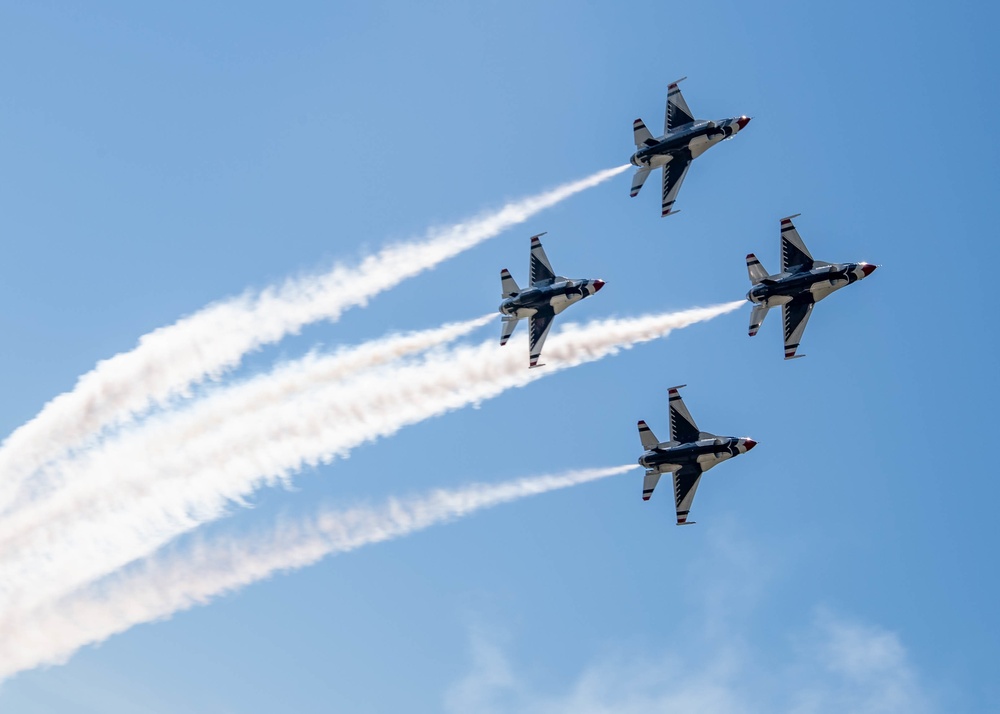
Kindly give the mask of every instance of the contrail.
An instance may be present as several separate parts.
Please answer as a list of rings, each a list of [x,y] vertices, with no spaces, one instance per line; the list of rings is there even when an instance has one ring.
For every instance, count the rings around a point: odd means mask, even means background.
[[[312,353],[286,366],[279,366],[270,374],[252,381],[258,388],[254,397],[244,399],[243,410],[258,413],[268,407],[274,400],[287,398],[295,387],[284,376],[289,372],[297,373],[302,371],[304,365],[311,364],[313,368],[308,370],[316,382],[334,383],[360,371],[368,370],[453,341],[494,320],[496,315],[492,313],[468,321],[446,324],[436,328],[393,335],[354,346],[341,348],[331,354],[321,357]],[[116,475],[111,472],[104,473],[101,483],[86,482],[68,470],[62,469],[48,474],[44,488],[36,488],[32,501],[22,504],[0,520],[0,555],[4,552],[12,535],[31,529],[38,523],[62,517],[64,511],[84,493],[99,487],[112,487]],[[282,387],[278,393],[268,387],[271,382]],[[312,385],[300,382],[300,389],[308,389]]]
[[[0,678],[44,664],[64,663],[79,647],[102,641],[139,623],[161,619],[278,573],[308,566],[329,555],[347,552],[368,545],[406,536],[435,525],[446,523],[494,506],[620,474],[636,468],[634,464],[520,479],[496,484],[475,484],[455,490],[438,490],[420,498],[392,499],[379,508],[361,506],[342,511],[322,511],[305,521],[277,523],[270,531],[249,537],[233,536],[212,542],[201,542],[173,556],[153,558],[52,605],[39,607],[30,617],[5,622],[0,632]]]
[[[716,306],[636,318],[595,321],[583,326],[569,325],[546,345],[547,368],[527,370],[524,349],[500,348],[492,341],[476,346],[457,346],[405,365],[394,364],[355,376],[352,380],[326,385],[317,376],[325,369],[321,358],[284,365],[277,373],[222,389],[182,411],[159,416],[62,465],[74,484],[102,485],[83,494],[69,492],[61,513],[48,513],[33,530],[6,541],[0,554],[0,612],[3,618],[17,618],[23,607],[54,598],[145,556],[178,535],[223,515],[231,501],[243,499],[260,486],[287,478],[297,469],[331,460],[364,443],[395,433],[402,427],[493,397],[569,367],[600,359],[632,345],[665,336],[670,331],[732,311],[745,303],[739,301]],[[267,394],[267,408],[256,410],[262,394]]]
[[[93,370],[79,378],[73,389],[51,400],[38,415],[13,432],[0,449],[0,514],[9,509],[34,485],[24,482],[51,461],[76,448],[87,445],[105,428],[122,425],[153,406],[165,403],[207,377],[214,378],[238,365],[244,354],[281,339],[315,321],[337,319],[346,308],[364,305],[374,296],[534,216],[541,211],[623,172],[627,165],[603,171],[534,196],[508,203],[500,209],[445,228],[432,229],[421,240],[389,246],[353,266],[338,265],[324,274],[288,280],[283,285],[215,303],[171,325],[144,335],[135,348],[98,363]]]

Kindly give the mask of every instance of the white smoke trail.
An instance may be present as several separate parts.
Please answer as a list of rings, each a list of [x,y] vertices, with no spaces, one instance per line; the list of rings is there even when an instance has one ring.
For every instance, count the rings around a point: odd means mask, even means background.
[[[46,464],[78,446],[83,446],[104,428],[123,424],[154,405],[162,404],[207,377],[213,379],[237,365],[246,353],[277,341],[313,322],[336,319],[348,307],[364,305],[374,296],[518,224],[576,194],[601,183],[625,170],[627,165],[603,171],[531,197],[512,202],[498,210],[446,228],[434,229],[419,241],[390,246],[352,266],[338,265],[325,274],[289,280],[280,286],[215,303],[167,327],[160,328],[140,338],[138,347],[103,361],[79,379],[73,389],[51,400],[38,415],[13,432],[0,449],[0,514],[20,499],[24,488],[45,487],[44,480],[25,481]]]
[[[460,346],[415,363],[362,373],[348,382],[326,385],[314,379],[314,371],[322,369],[322,360],[284,365],[279,375],[256,379],[219,391],[186,410],[159,417],[63,465],[84,483],[98,482],[106,474],[117,476],[108,487],[73,504],[73,510],[5,543],[0,562],[0,610],[4,623],[16,619],[39,602],[49,601],[148,554],[177,535],[223,515],[229,503],[306,465],[324,462],[403,427],[488,398],[569,367],[605,357],[638,343],[662,337],[673,330],[740,308],[742,301],[711,307],[630,319],[612,319],[571,327],[551,339],[545,350],[549,366],[540,370],[527,370],[525,350],[500,349],[492,341],[476,347]],[[268,393],[268,406],[262,413],[253,409],[263,392]]]
[[[305,521],[278,523],[273,529],[250,538],[239,536],[199,544],[171,556],[154,558],[50,606],[44,606],[19,621],[6,623],[0,635],[0,678],[40,665],[63,662],[79,648],[100,641],[140,623],[161,619],[283,571],[302,568],[325,557],[400,537],[508,502],[624,473],[635,468],[634,464],[527,478],[496,484],[475,484],[455,490],[438,490],[422,497],[391,499],[380,508],[357,507],[342,511],[323,511]]]
[[[298,388],[305,390],[317,382],[331,384],[364,370],[368,370],[453,341],[494,320],[494,313],[467,321],[446,324],[436,328],[389,336],[355,346],[342,348],[331,354],[320,357],[313,353],[286,366],[280,366],[271,373],[252,381],[258,388],[251,397],[247,392],[240,411],[260,413],[276,401],[286,399],[293,394],[295,387],[285,376],[289,373],[309,372],[313,382],[298,381]],[[25,504],[0,520],[0,555],[10,547],[9,540],[46,522],[60,522],[88,493],[114,487],[116,474],[110,471],[97,474],[101,481],[88,481],[70,469],[62,469],[49,480],[53,492],[35,503]]]

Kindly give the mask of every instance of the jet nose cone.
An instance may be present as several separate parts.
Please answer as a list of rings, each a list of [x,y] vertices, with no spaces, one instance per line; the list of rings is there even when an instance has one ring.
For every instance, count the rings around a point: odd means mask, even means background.
[[[595,279],[592,283],[595,293],[600,291],[605,285],[605,281],[599,279]]]
[[[745,128],[747,124],[753,119],[744,115],[739,118],[737,122],[741,130]]]
[[[756,441],[750,438],[745,438],[744,443],[747,451],[751,450],[757,445]]]
[[[861,265],[861,268],[865,276],[866,277],[870,275],[875,271],[878,266],[871,264],[865,264]]]

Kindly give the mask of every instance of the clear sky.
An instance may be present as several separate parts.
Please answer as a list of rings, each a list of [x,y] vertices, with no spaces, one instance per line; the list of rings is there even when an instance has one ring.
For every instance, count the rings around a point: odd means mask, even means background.
[[[655,180],[630,200],[628,173],[594,188],[354,310],[253,355],[242,369],[248,375],[307,352],[495,311],[501,266],[526,279],[528,236],[542,231],[557,272],[608,281],[601,294],[572,309],[575,321],[739,300],[747,290],[745,252],[778,270],[778,218],[795,213],[801,235],[818,260],[876,262],[882,269],[816,308],[796,362],[783,362],[779,320],[773,314],[752,341],[746,334],[750,307],[419,425],[355,451],[348,460],[300,472],[292,489],[267,488],[211,529],[252,533],[274,518],[465,484],[632,462],[640,453],[635,420],[667,433],[666,387],[686,383],[687,404],[703,430],[755,437],[757,450],[706,475],[695,502],[695,528],[676,529],[669,487],[642,503],[640,471],[504,506],[399,540],[328,559],[79,651],[67,664],[23,673],[0,684],[0,712],[95,712],[702,711],[988,711],[1000,706],[995,453],[996,334],[989,266],[997,261],[996,11],[990,3],[459,3],[77,3],[10,1],[0,7],[0,317],[1,431],[8,434],[102,359],[133,347],[139,336],[221,298],[345,261],[629,159],[633,118],[660,127],[667,83],[683,75],[686,100],[699,118],[755,117],[744,133],[696,160],[678,198],[679,215],[661,220]]]

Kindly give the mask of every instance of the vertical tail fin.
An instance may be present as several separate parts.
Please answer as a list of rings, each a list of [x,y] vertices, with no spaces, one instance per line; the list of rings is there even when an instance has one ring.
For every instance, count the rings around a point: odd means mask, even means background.
[[[748,275],[752,285],[756,285],[768,277],[768,274],[754,254],[751,253],[746,256]]]

